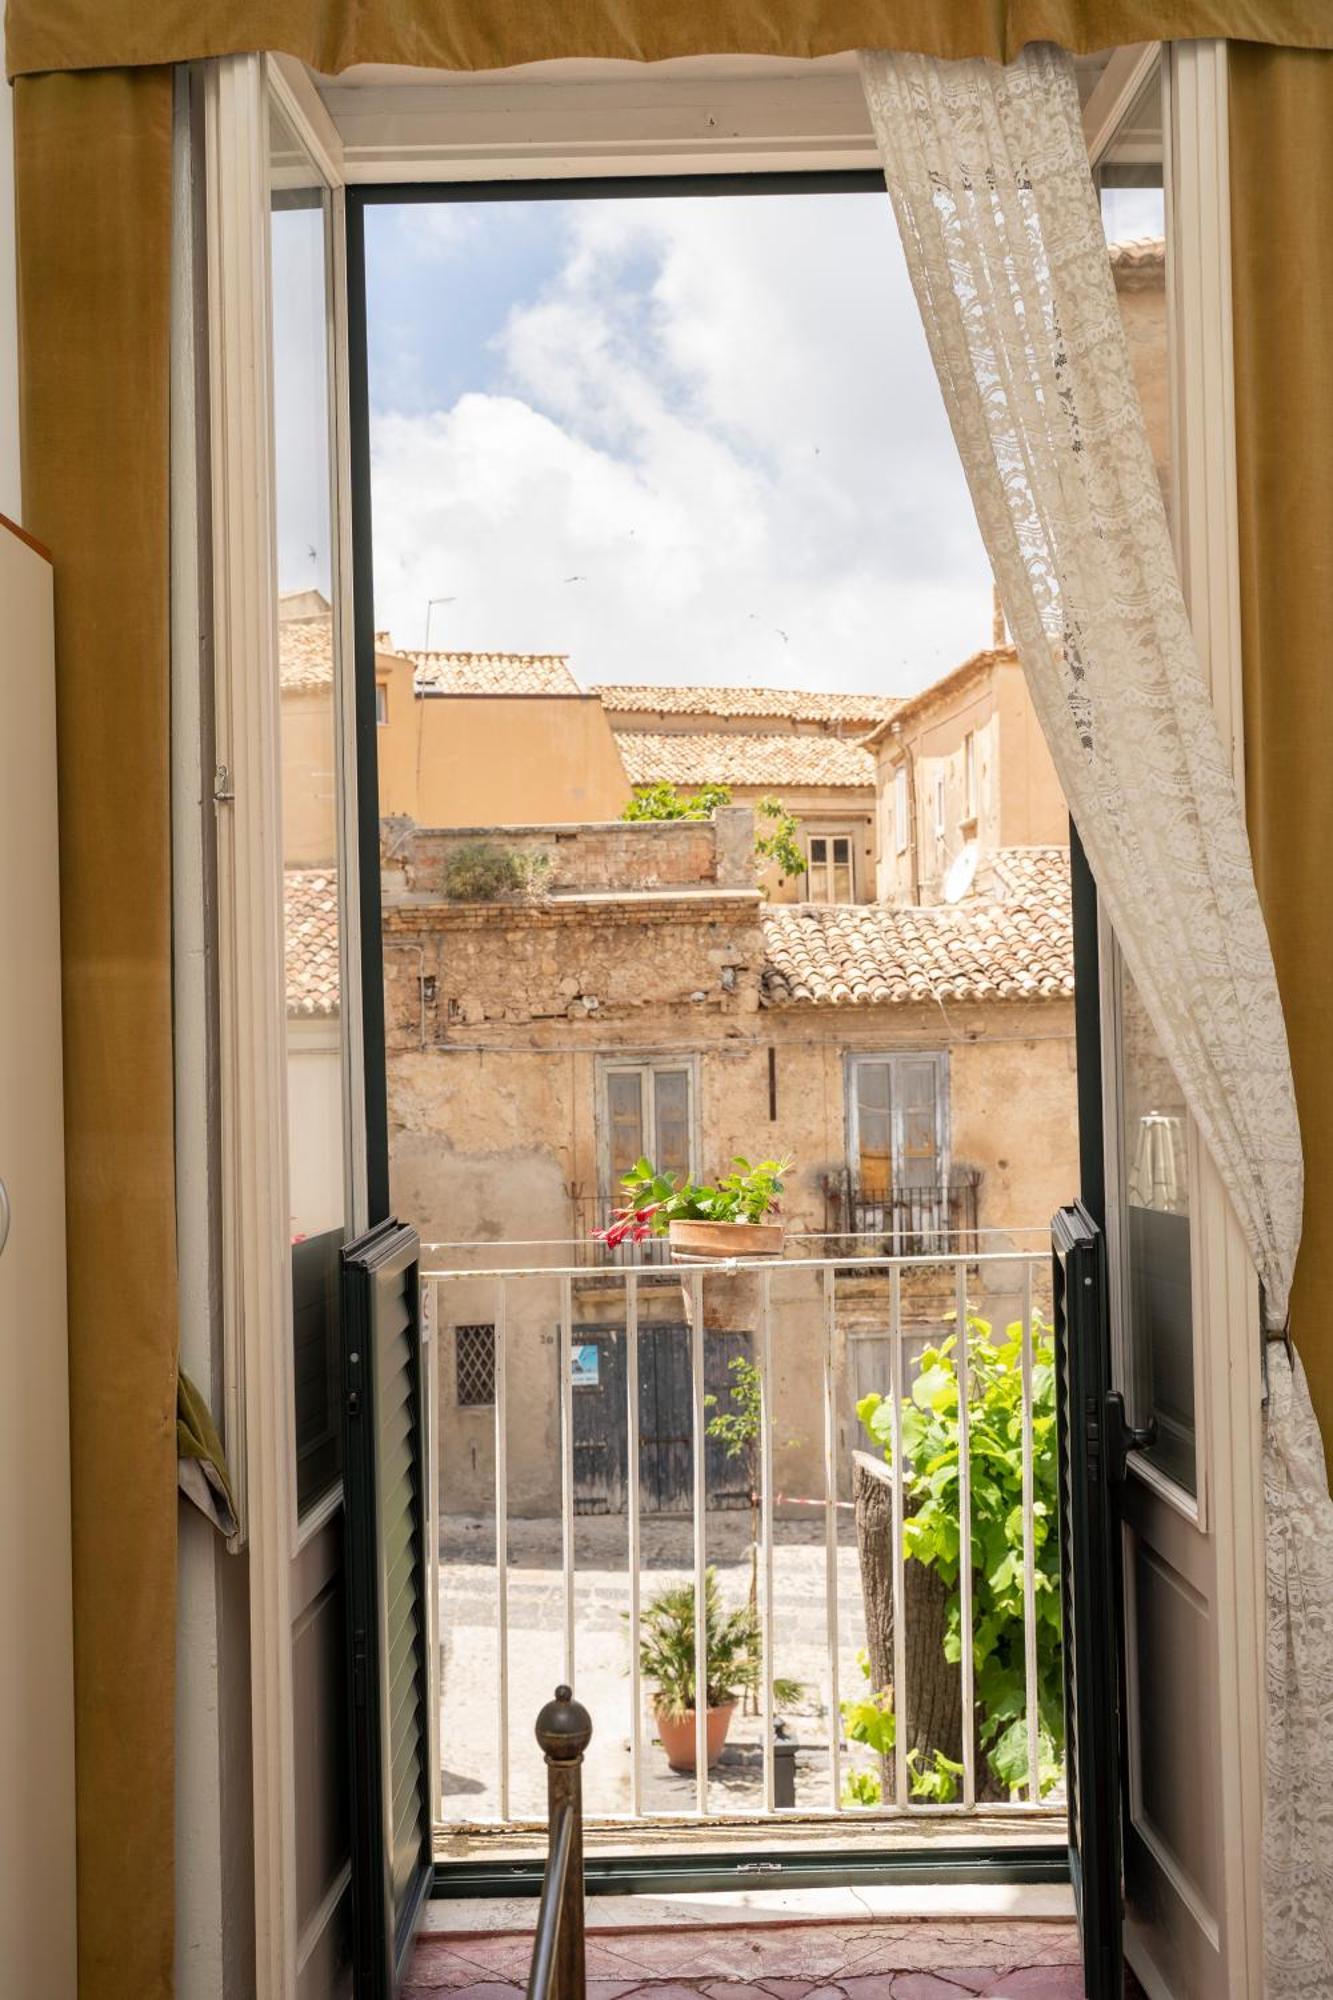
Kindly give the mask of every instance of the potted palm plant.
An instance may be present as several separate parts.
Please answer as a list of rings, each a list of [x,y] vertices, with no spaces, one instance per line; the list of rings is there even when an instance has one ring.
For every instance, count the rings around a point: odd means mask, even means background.
[[[641,1673],[654,1689],[653,1714],[670,1769],[690,1773],[696,1769],[695,1585],[689,1582],[665,1588],[641,1613],[639,1652]],[[743,1692],[757,1690],[762,1680],[762,1655],[759,1620],[751,1604],[724,1613],[714,1569],[706,1571],[704,1605],[706,1672],[706,1754],[710,1769],[722,1753],[737,1701]],[[791,1706],[802,1694],[800,1683],[778,1678],[773,1683],[774,1707]]]

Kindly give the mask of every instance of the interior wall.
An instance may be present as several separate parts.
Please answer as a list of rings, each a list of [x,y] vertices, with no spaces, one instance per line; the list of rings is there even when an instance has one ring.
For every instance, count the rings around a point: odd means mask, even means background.
[[[16,258],[15,240],[12,87],[0,84],[0,511],[14,521],[22,521],[19,451]]]

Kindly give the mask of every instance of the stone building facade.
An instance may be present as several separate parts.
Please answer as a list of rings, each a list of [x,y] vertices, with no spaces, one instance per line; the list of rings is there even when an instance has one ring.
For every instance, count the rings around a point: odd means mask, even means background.
[[[559,1496],[559,1353],[563,1312],[594,1373],[577,1390],[576,1469],[581,1507],[615,1508],[623,1497],[625,1277],[588,1238],[606,1214],[622,1152],[644,1149],[711,1175],[734,1156],[795,1155],[785,1208],[789,1258],[847,1255],[849,1274],[838,1282],[834,1362],[841,1463],[857,1439],[853,1404],[885,1365],[886,1281],[854,1276],[856,1251],[896,1246],[894,1213],[915,1244],[1040,1247],[1050,1213],[1077,1183],[1071,941],[1065,856],[1053,848],[1001,859],[991,890],[952,909],[772,907],[753,882],[751,812],[733,806],[709,821],[491,830],[491,838],[550,847],[546,893],[531,901],[488,905],[450,900],[443,887],[461,832],[385,827],[384,923],[391,1162],[395,1205],[420,1221],[433,1269],[527,1268],[500,1303],[494,1278],[452,1279],[439,1287],[442,1502],[451,1512],[489,1512],[493,1503],[495,1407],[474,1394],[473,1362],[500,1319],[505,1329],[509,1506],[516,1512],[550,1512]],[[823,1277],[792,1262],[771,1277],[778,1490],[794,1502],[822,1490]],[[647,1268],[637,1279],[641,1341],[681,1358],[684,1312],[679,1274]],[[712,1332],[713,1392],[726,1395],[728,1362],[753,1349],[753,1324]],[[971,1267],[968,1296],[1005,1318],[1015,1311],[1011,1270],[993,1299],[984,1266]],[[927,1289],[907,1302],[917,1328],[940,1327],[953,1299]],[[709,1476],[724,1500],[734,1471],[710,1455]],[[962,1239],[947,1189],[970,1189]],[[854,1214],[839,1203],[869,1179],[869,1197]],[[667,1462],[679,1436],[643,1440]],[[914,1184],[909,1210],[894,1211],[893,1190]],[[600,1428],[584,1421],[611,1397]]]

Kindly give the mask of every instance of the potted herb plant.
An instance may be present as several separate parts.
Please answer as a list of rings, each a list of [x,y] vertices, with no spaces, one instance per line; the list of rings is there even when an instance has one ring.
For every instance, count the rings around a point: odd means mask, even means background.
[[[641,1674],[654,1688],[653,1714],[670,1769],[690,1773],[696,1769],[695,1590],[693,1581],[665,1588],[641,1613],[639,1652]],[[737,1701],[743,1692],[757,1690],[762,1680],[762,1653],[759,1620],[750,1604],[724,1613],[714,1569],[706,1571],[704,1607],[706,1664],[706,1753],[709,1767],[721,1756]],[[791,1680],[773,1680],[774,1707],[790,1706],[801,1697],[801,1685]]]

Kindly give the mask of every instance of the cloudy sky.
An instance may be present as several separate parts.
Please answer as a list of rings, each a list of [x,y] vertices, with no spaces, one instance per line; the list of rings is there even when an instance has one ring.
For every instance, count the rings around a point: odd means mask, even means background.
[[[869,193],[373,206],[367,215],[377,625],[411,648],[430,644],[465,649],[567,652],[581,680],[705,681],[910,692],[990,640],[990,577],[916,312],[887,196]]]

